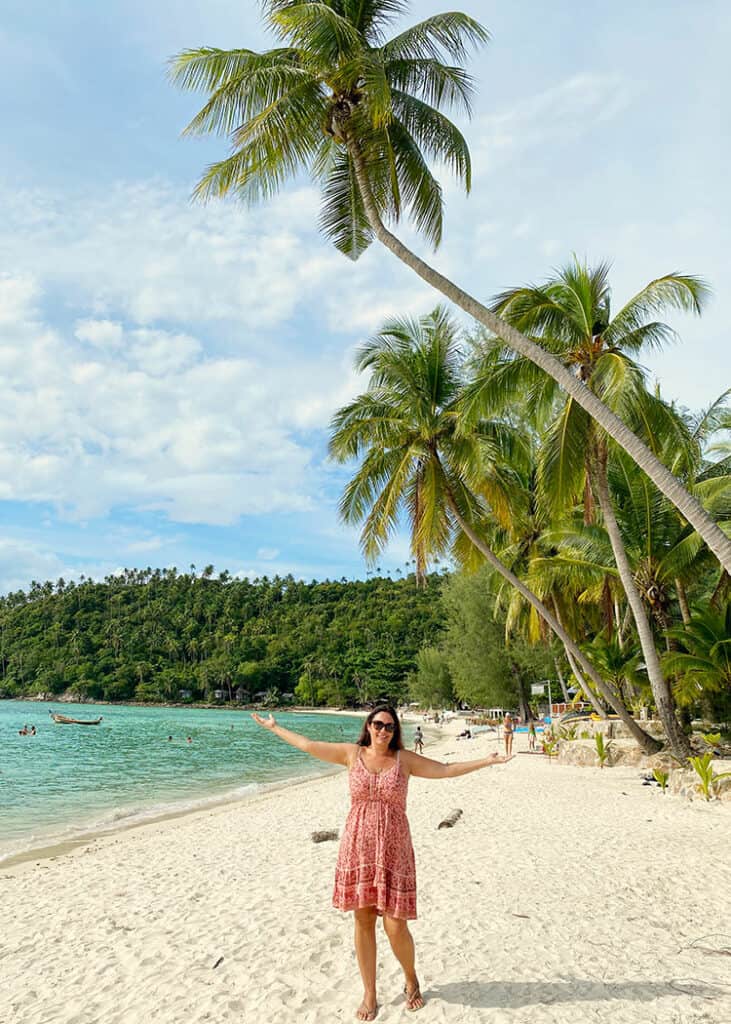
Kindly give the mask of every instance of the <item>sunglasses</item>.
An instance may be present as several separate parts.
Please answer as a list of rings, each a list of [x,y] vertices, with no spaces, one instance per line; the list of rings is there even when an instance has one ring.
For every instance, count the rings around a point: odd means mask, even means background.
[[[392,722],[385,722],[381,720],[373,720],[371,723],[372,727],[378,732],[385,729],[386,733],[393,733],[396,725]]]

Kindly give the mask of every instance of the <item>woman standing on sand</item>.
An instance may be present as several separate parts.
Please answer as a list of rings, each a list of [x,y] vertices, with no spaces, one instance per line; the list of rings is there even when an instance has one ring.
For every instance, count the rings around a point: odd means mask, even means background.
[[[376,991],[376,918],[381,915],[393,951],[405,974],[406,1009],[416,1011],[425,1005],[415,970],[415,948],[407,921],[416,918],[416,885],[414,855],[406,812],[407,783],[411,775],[428,779],[453,778],[509,760],[495,754],[483,759],[447,765],[403,749],[398,713],[389,705],[380,705],[369,713],[356,743],[336,743],[315,741],[278,725],[271,714],[266,720],[254,712],[253,719],[281,739],[316,758],[348,767],[351,804],[337,859],[333,906],[344,911],[355,911],[355,948],[365,993],[355,1017],[361,1021],[374,1021],[378,1010]]]
[[[503,726],[506,758],[512,757],[512,752],[514,728],[514,721],[509,711],[504,715]]]

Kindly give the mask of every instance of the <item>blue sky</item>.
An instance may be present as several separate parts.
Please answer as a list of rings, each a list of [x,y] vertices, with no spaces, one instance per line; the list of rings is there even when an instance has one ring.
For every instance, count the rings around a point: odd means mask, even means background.
[[[231,204],[191,205],[190,191],[205,163],[225,153],[224,142],[179,138],[199,99],[174,92],[165,79],[165,59],[186,46],[269,46],[255,3],[111,0],[102,5],[85,0],[3,0],[0,24],[0,95],[4,100],[0,146],[0,361],[5,385],[0,417],[0,591],[27,586],[31,579],[104,575],[124,566],[213,565],[237,573],[331,577],[365,575],[355,533],[339,525],[335,508],[346,474],[325,459],[326,427],[332,412],[362,386],[351,370],[353,350],[391,314],[423,312],[434,306],[434,294],[376,246],[353,266],[316,234],[318,196],[307,181],[297,182],[266,206],[249,211]],[[469,199],[447,186],[446,234],[433,263],[484,300],[509,285],[542,278],[576,251],[582,258],[611,260],[616,305],[658,274],[678,270],[704,275],[717,294],[704,319],[675,318],[682,343],[645,361],[667,396],[694,408],[710,403],[731,381],[731,353],[725,321],[730,270],[728,178],[731,144],[722,111],[731,83],[727,55],[731,10],[724,2],[506,3],[475,0],[459,5],[490,28],[493,41],[471,64],[479,88],[473,121],[465,126],[476,170]],[[407,539],[397,536],[380,565],[401,568],[409,556]],[[411,21],[446,7],[415,0]]]

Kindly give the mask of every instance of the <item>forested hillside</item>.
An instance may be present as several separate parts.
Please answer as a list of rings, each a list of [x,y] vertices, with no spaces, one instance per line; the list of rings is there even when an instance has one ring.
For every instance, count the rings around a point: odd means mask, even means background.
[[[7,697],[71,691],[81,697],[108,700],[166,701],[180,699],[180,691],[190,691],[190,700],[214,700],[217,689],[230,699],[246,700],[263,691],[295,694],[298,700],[310,704],[347,704],[389,695],[395,699],[407,697],[406,675],[414,668],[417,650],[436,641],[442,628],[441,577],[431,574],[427,586],[417,588],[413,577],[396,580],[379,576],[366,581],[305,583],[292,578],[233,579],[226,571],[215,576],[210,566],[200,574],[163,570],[130,570],[102,581],[32,583],[29,593],[15,592],[0,600],[0,695]]]

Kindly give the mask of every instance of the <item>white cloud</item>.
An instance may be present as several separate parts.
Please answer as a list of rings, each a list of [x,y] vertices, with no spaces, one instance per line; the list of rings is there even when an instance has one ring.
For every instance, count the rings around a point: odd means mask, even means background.
[[[165,321],[178,323],[230,321],[255,329],[285,323],[304,296],[315,296],[325,285],[342,257],[320,244],[315,229],[319,199],[315,189],[303,188],[287,192],[265,207],[249,210],[235,203],[191,204],[183,189],[158,182],[134,183],[121,183],[99,194],[55,194],[41,189],[0,195],[0,201],[6,212],[0,234],[0,262],[18,274],[35,275],[46,287],[51,283],[63,288],[67,302],[96,310],[93,324],[78,324],[79,337],[97,346],[118,342],[112,315],[146,326]]]
[[[267,547],[262,547],[257,550],[256,555],[257,558],[264,561],[271,561],[275,559],[279,556],[280,552],[279,548]]]
[[[537,94],[527,97],[502,112],[485,114],[477,118],[472,133],[475,140],[473,151],[476,177],[480,178],[536,146],[550,142],[553,148],[582,135],[589,125],[609,121],[628,107],[633,97],[633,86],[620,74],[584,72],[576,74]]]
[[[68,579],[74,574],[58,555],[29,542],[6,539],[0,539],[0,577],[3,592],[7,592],[27,588],[31,580],[45,581],[50,579],[55,580],[61,577]]]
[[[121,506],[162,511],[173,521],[231,525],[244,515],[311,509],[319,484],[314,450],[296,435],[301,431],[324,428],[335,408],[352,394],[357,382],[346,367],[347,355],[288,353],[285,368],[277,352],[249,358],[213,356],[192,335],[152,328],[126,328],[117,321],[84,317],[67,336],[43,323],[37,311],[39,292],[30,279],[3,279],[6,317],[0,327],[0,364],[7,382],[0,414],[0,497],[9,500],[53,503],[66,516],[90,519]]]

